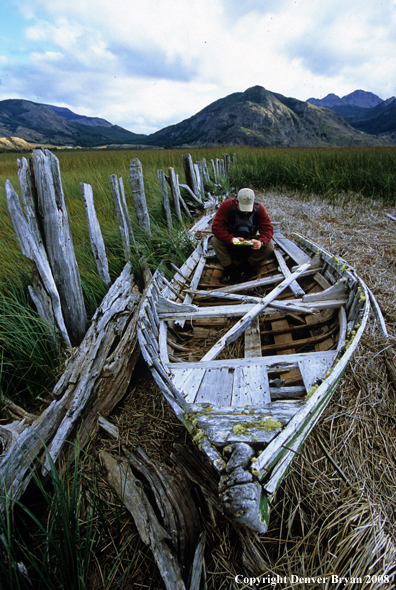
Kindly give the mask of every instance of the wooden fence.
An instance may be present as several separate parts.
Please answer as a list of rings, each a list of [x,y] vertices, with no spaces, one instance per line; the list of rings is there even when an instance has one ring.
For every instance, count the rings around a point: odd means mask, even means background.
[[[23,209],[17,193],[8,179],[5,186],[9,213],[23,254],[34,263],[33,277],[29,292],[38,312],[50,325],[57,326],[62,334],[67,346],[78,346],[81,342],[87,330],[87,319],[80,278],[72,241],[69,216],[63,191],[58,158],[48,150],[34,150],[28,160],[18,160],[18,175],[20,183]],[[178,221],[183,222],[183,211],[188,217],[192,215],[188,205],[181,195],[182,188],[196,206],[205,207],[213,201],[209,192],[205,193],[205,185],[211,181],[216,184],[223,178],[228,178],[230,167],[230,158],[227,154],[221,159],[211,160],[211,176],[206,159],[194,164],[190,153],[182,157],[185,183],[181,183],[175,169],[170,167],[167,174],[162,170],[157,171],[167,226],[172,231],[172,219],[171,202]],[[111,282],[104,242],[96,213],[92,188],[90,184],[80,183],[86,211],[91,248],[100,278],[110,287]],[[111,174],[111,189],[120,231],[125,261],[129,260],[136,243],[128,208],[123,179]],[[131,161],[129,170],[132,195],[137,221],[140,228],[151,235],[150,219],[147,206],[141,162],[136,158]],[[171,193],[171,200],[168,193],[168,185]]]

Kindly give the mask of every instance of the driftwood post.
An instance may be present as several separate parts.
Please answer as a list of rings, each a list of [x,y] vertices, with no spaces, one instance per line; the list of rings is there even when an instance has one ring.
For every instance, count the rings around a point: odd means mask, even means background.
[[[180,192],[176,177],[175,170],[171,167],[169,170],[169,174],[168,181],[170,185],[175,209],[178,218],[181,223],[182,221],[182,217],[180,207]]]
[[[166,184],[165,174],[163,170],[158,170],[157,173],[161,189],[163,199],[165,214],[169,231],[172,231],[172,221],[170,205],[169,201],[168,192]]]
[[[28,286],[29,293],[39,315],[47,321],[50,326],[58,326],[63,334],[67,345],[71,345],[69,339],[61,310],[60,303],[59,294],[54,283],[52,275],[39,227],[36,208],[36,204],[33,192],[35,194],[30,171],[26,158],[22,158],[22,161],[18,159],[18,176],[20,183],[24,213],[27,223],[31,236],[40,252],[46,261],[46,273],[50,275],[51,286],[50,290],[46,289],[44,285],[36,264],[36,268],[33,272],[32,280],[33,284]],[[55,318],[53,303],[51,300],[51,294],[55,296],[55,307],[59,307]],[[19,199],[18,201],[18,216],[24,215],[19,208]],[[25,255],[34,261],[36,255],[28,256],[25,252]],[[12,205],[10,200],[9,207],[11,213]],[[17,228],[15,231],[18,237]],[[53,333],[53,338],[55,341],[55,336]]]
[[[67,346],[71,346],[71,344],[63,316],[60,297],[52,273],[46,252],[42,241],[38,239],[26,220],[19,202],[18,196],[12,186],[11,182],[7,179],[5,186],[8,208],[14,229],[23,254],[35,263],[35,268],[33,274],[33,286],[29,286],[29,292],[37,308],[38,313],[51,325],[57,324],[62,334]]]
[[[178,174],[176,174],[176,180],[179,199],[181,205],[184,209],[187,215],[187,216],[191,218],[191,213],[186,203],[180,193],[180,189],[179,178]]]
[[[99,275],[106,285],[110,287],[111,281],[108,266],[108,261],[106,256],[105,247],[94,204],[93,193],[91,185],[80,182],[80,186],[85,205],[86,210],[91,247]]]
[[[207,165],[206,159],[204,157],[201,161],[203,176],[204,182],[210,182],[210,177]]]
[[[213,159],[212,158],[211,163],[212,170],[214,182],[217,182],[217,173],[215,163]]]
[[[204,196],[205,189],[204,188],[205,177],[204,176],[204,166],[202,161],[201,160],[198,164],[200,179],[200,187],[201,195]]]
[[[34,181],[37,194],[37,212],[40,217],[43,239],[55,282],[57,286],[62,306],[63,315],[69,336],[73,345],[78,345],[83,338],[86,330],[87,319],[79,272],[73,246],[68,213],[64,197],[58,159],[49,151],[34,150],[30,159],[34,174]]]
[[[111,189],[115,208],[119,225],[125,260],[129,260],[131,253],[129,235],[128,227],[120,197],[120,193],[118,179],[117,175],[111,175]]]
[[[121,203],[125,218],[128,230],[130,240],[135,244],[136,243],[133,230],[128,208],[125,194],[125,190],[122,177],[121,176],[118,180],[120,193]]]
[[[200,196],[204,194],[203,183],[203,181],[199,165],[198,163],[194,164],[195,176],[196,176],[198,191],[198,193]]]
[[[230,156],[227,154],[225,154],[223,158],[224,166],[224,173],[227,178],[229,176],[230,160]]]
[[[140,160],[136,158],[130,162],[130,179],[135,210],[136,215],[138,222],[140,228],[146,231],[151,235],[150,220],[145,196],[143,176],[142,166]]]
[[[200,190],[199,185],[197,181],[195,168],[190,154],[186,154],[182,156],[183,166],[186,180],[186,184],[190,187],[194,194],[198,196],[200,194]]]
[[[25,217],[30,228],[39,245],[44,246],[38,223],[37,210],[37,204],[34,196],[35,192],[35,188],[33,185],[33,181],[28,163],[25,157],[21,160],[17,159],[18,167],[18,176],[20,184]]]

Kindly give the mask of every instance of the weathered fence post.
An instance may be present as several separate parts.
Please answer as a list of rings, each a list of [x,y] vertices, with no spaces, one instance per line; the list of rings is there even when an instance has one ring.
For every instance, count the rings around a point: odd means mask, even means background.
[[[219,158],[217,158],[215,159],[216,171],[217,177],[218,179],[220,175],[221,176],[220,162]]]
[[[179,198],[180,203],[183,207],[186,212],[187,216],[191,218],[191,213],[187,205],[182,197],[180,193],[179,177],[176,173],[176,181]]]
[[[161,189],[163,199],[165,214],[169,231],[172,231],[173,226],[172,225],[172,220],[168,192],[166,184],[165,174],[163,170],[158,170],[157,173]]]
[[[128,230],[130,240],[135,244],[136,243],[133,230],[126,199],[124,186],[122,177],[118,178],[119,187],[120,191],[121,203],[125,218]]]
[[[225,154],[223,158],[224,166],[224,173],[227,178],[229,176],[230,162],[230,156],[227,154]]]
[[[217,182],[217,173],[215,163],[213,159],[211,161],[211,165],[212,169],[214,182]]]
[[[205,182],[210,182],[210,177],[207,165],[206,159],[204,157],[201,161],[202,166],[202,170],[204,181]]]
[[[200,195],[200,198],[204,193],[202,176],[200,170],[199,166],[196,162],[194,165],[195,174],[197,183],[198,190],[198,194]]]
[[[91,185],[80,182],[80,186],[85,205],[87,217],[91,247],[100,278],[104,281],[107,286],[111,286],[111,281],[108,266],[108,261],[106,255],[104,242],[94,206],[93,193]]]
[[[18,195],[13,188],[11,182],[7,179],[5,186],[8,208],[13,226],[23,254],[35,263],[35,268],[33,272],[33,286],[29,286],[29,292],[40,316],[44,318],[50,325],[55,325],[55,321],[62,333],[67,346],[71,346],[70,340],[64,320],[62,310],[60,297],[52,273],[46,252],[42,241],[38,239],[25,217],[20,206]]]
[[[205,191],[204,188],[204,180],[205,182],[204,175],[203,163],[201,160],[198,164],[199,173],[200,185],[200,191],[202,196],[204,196]]]
[[[18,167],[18,176],[20,184],[25,217],[29,226],[37,241],[37,243],[43,246],[43,240],[40,231],[37,216],[37,203],[36,205],[37,198],[34,197],[35,189],[33,183],[29,166],[26,158],[22,158],[22,161],[18,159],[17,161]]]
[[[200,190],[199,185],[197,181],[196,175],[196,171],[190,154],[186,154],[182,156],[183,166],[187,185],[190,187],[194,194],[198,196],[200,194]]]
[[[117,175],[110,175],[111,183],[111,187],[113,199],[118,221],[120,230],[125,260],[127,261],[130,259],[131,253],[129,235],[127,224],[120,197],[120,193]]]
[[[168,181],[170,185],[175,209],[178,218],[181,223],[182,221],[182,217],[180,207],[180,192],[176,177],[175,170],[171,167],[169,170],[169,179]]]
[[[58,159],[48,150],[34,150],[30,160],[34,173],[34,181],[37,192],[37,212],[40,217],[43,239],[55,282],[58,290],[62,306],[63,315],[69,336],[73,345],[78,345],[86,333],[87,319],[79,272],[73,246],[68,213],[64,197]]]
[[[142,166],[140,161],[136,158],[130,162],[130,179],[135,210],[136,215],[140,228],[146,231],[151,235],[150,220],[145,196]]]

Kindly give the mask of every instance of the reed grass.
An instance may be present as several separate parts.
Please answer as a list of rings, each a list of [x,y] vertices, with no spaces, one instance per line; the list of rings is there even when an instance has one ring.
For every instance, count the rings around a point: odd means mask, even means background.
[[[343,195],[347,201],[357,197],[372,200],[378,200],[390,205],[396,203],[396,147],[377,147],[373,148],[269,149],[244,149],[237,152],[238,165],[231,168],[231,181],[236,187],[251,186],[257,189],[298,191],[303,197],[312,194],[323,196],[335,203]]]
[[[136,559],[135,548],[128,552],[128,560],[123,560],[130,539],[124,535],[114,536],[114,521],[118,522],[118,529],[122,531],[123,506],[108,500],[99,487],[100,469],[92,457],[75,446],[73,461],[67,465],[56,467],[47,452],[50,467],[46,478],[42,479],[37,473],[32,473],[36,489],[29,500],[15,502],[0,488],[0,546],[4,557],[0,561],[0,587],[9,590],[18,589],[52,590],[56,588],[71,590],[85,590],[93,587],[92,580],[101,580],[97,586],[106,589],[120,588],[123,580]],[[100,554],[109,543],[118,554],[106,565]]]
[[[36,397],[51,391],[55,383],[57,371],[62,359],[63,349],[62,341],[55,329],[39,316],[31,306],[27,293],[18,287],[8,291],[0,290],[0,389],[8,396]]]

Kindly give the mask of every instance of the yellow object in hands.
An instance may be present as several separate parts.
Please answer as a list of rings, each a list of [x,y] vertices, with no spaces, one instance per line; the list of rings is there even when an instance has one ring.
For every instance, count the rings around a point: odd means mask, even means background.
[[[234,245],[245,246],[253,246],[253,242],[250,240],[246,240],[235,238],[232,240],[232,244]]]

